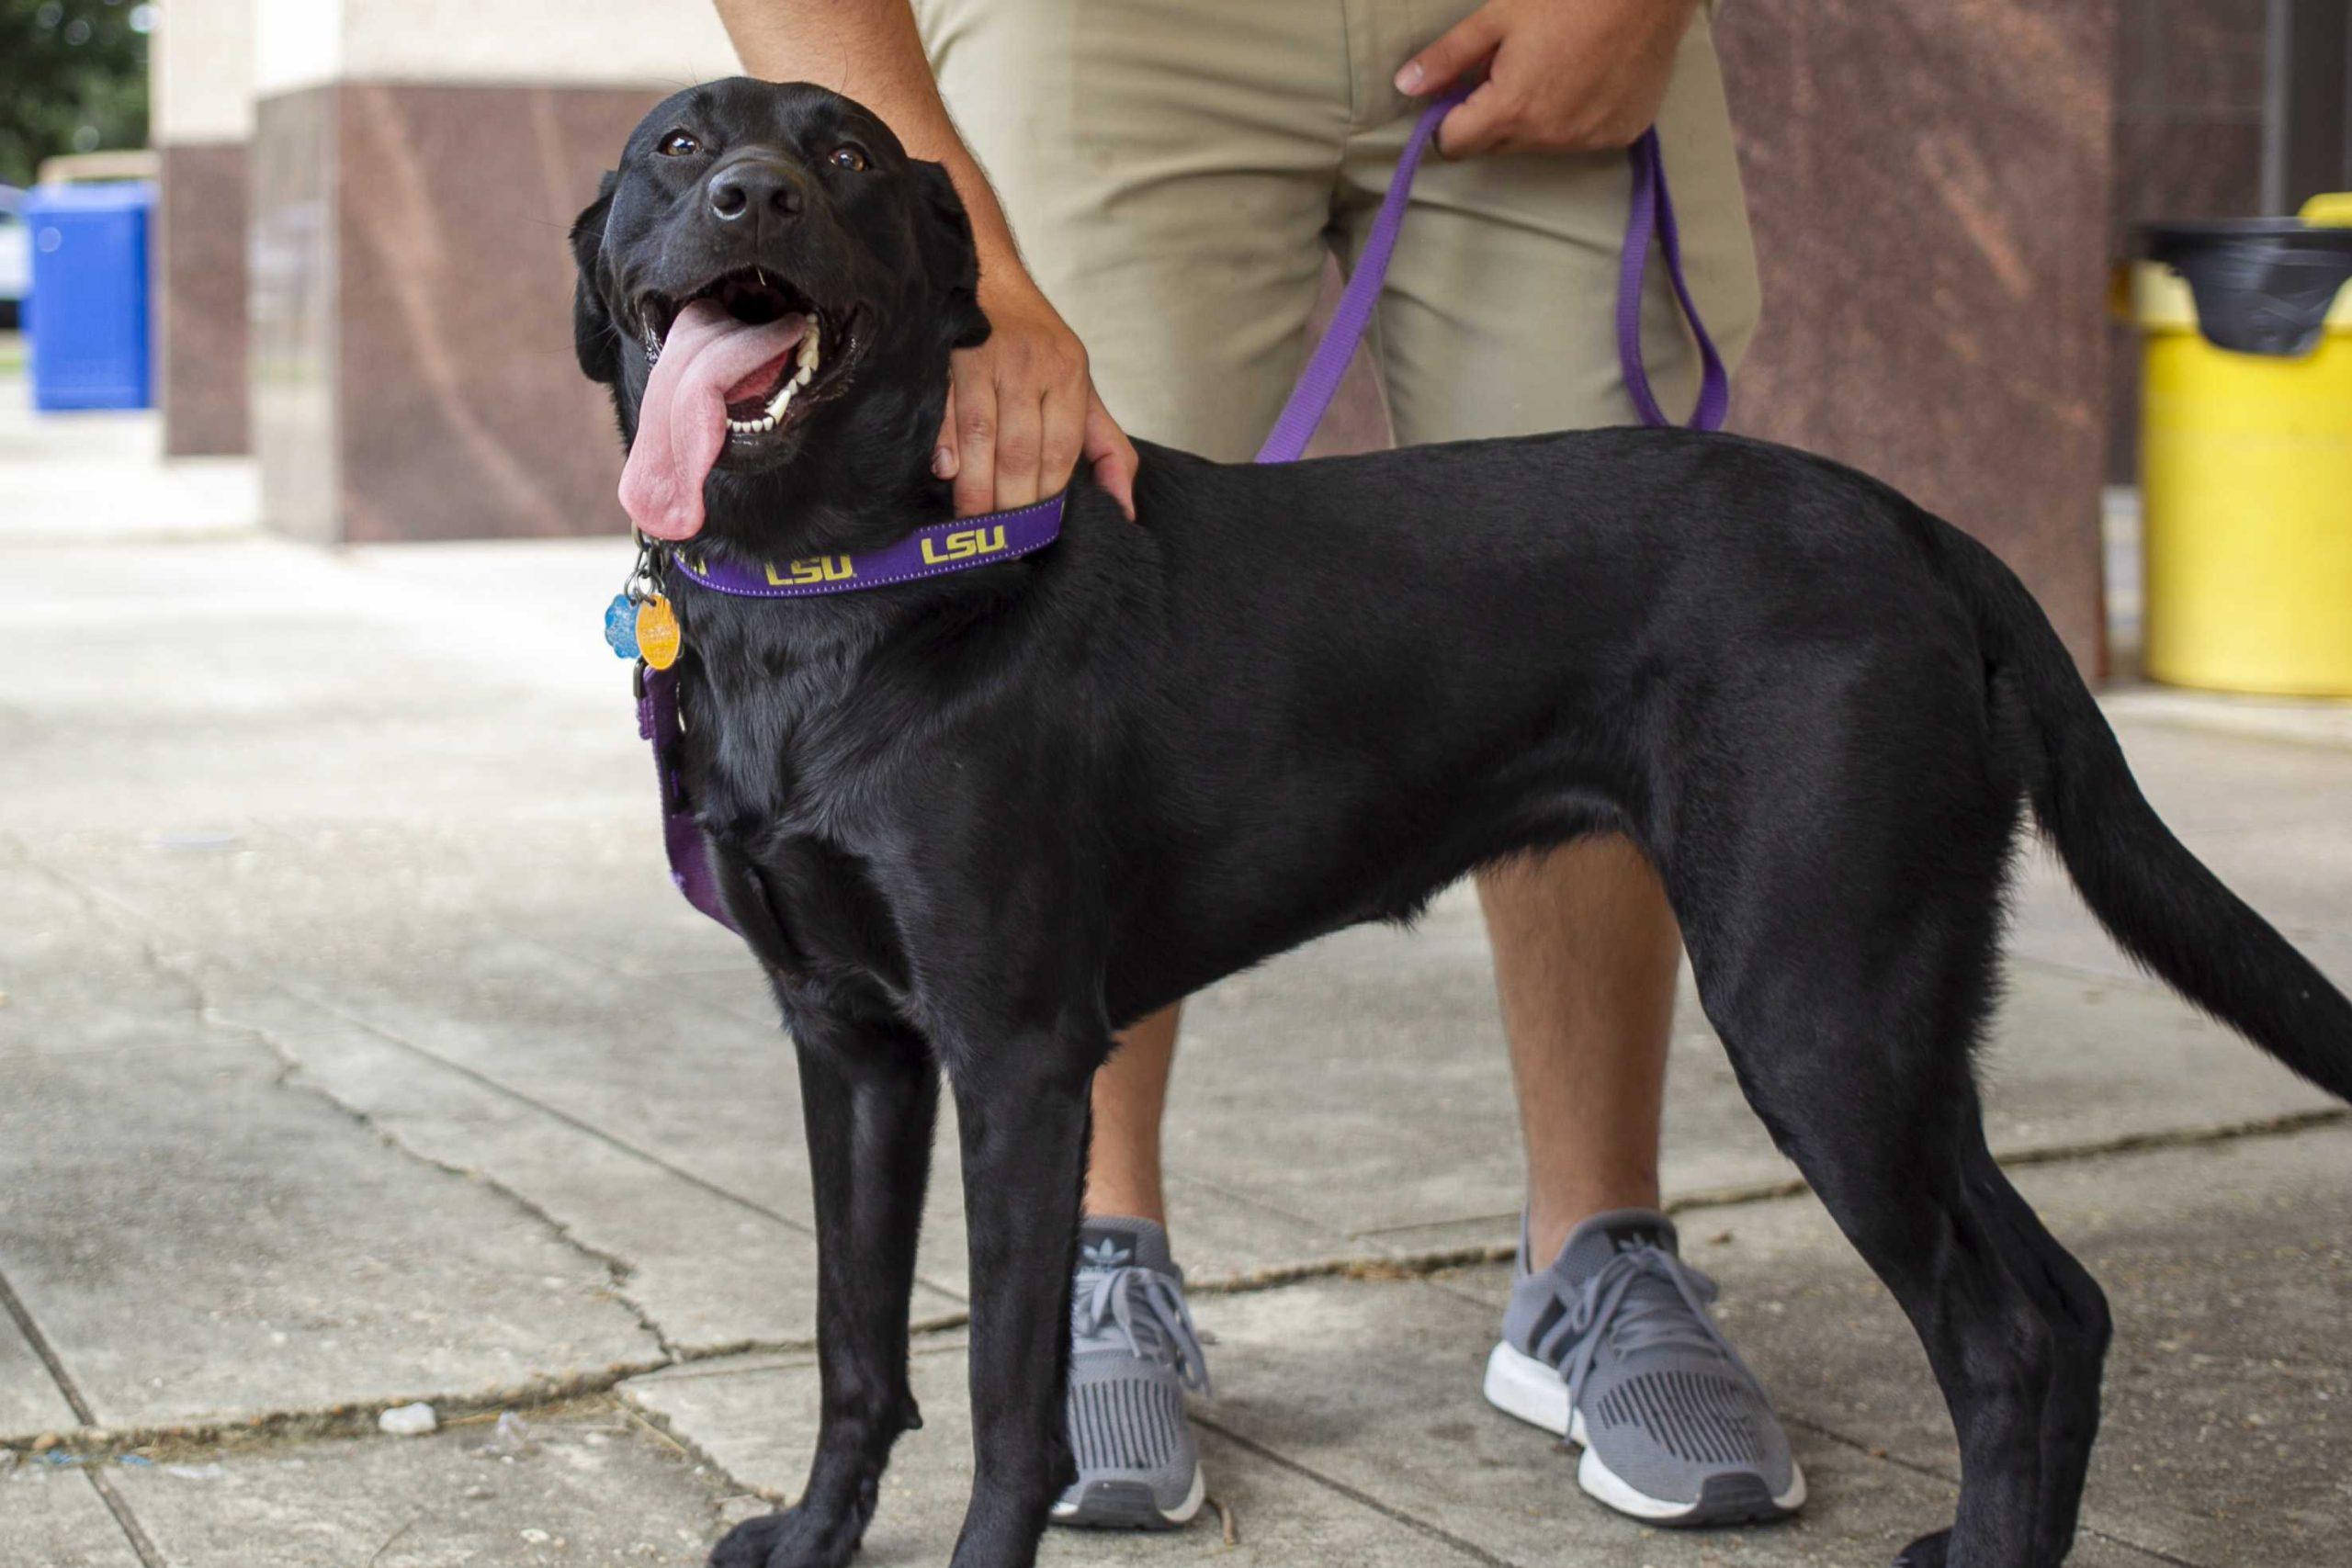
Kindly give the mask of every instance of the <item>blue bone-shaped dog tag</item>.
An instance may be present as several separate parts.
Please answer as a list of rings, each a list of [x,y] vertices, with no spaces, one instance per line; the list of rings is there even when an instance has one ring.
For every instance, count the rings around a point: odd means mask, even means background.
[[[625,592],[616,595],[608,606],[604,618],[604,637],[617,657],[623,660],[634,660],[639,655],[635,627],[637,606]]]

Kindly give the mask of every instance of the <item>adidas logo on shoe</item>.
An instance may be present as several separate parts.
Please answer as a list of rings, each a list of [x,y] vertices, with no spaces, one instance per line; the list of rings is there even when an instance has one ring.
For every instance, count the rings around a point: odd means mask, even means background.
[[[1127,1266],[1133,1259],[1132,1248],[1122,1246],[1113,1238],[1105,1237],[1089,1247],[1082,1247],[1080,1250],[1080,1266],[1095,1269],[1113,1269]]]

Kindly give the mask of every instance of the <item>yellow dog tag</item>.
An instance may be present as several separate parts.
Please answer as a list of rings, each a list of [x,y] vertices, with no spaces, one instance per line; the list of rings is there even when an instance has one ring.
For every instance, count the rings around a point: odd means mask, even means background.
[[[656,594],[639,604],[637,610],[635,628],[639,652],[648,666],[658,671],[667,670],[676,661],[682,646],[682,628],[666,597]]]

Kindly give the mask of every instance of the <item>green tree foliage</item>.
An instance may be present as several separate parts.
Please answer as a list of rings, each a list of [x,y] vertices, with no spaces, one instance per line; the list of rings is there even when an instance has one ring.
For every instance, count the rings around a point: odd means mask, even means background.
[[[157,8],[140,0],[0,0],[0,183],[28,184],[40,161],[59,153],[141,147],[146,142],[148,37]]]

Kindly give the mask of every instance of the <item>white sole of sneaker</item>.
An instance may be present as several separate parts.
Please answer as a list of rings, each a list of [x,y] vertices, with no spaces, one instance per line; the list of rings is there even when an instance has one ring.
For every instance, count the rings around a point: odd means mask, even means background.
[[[1102,1483],[1100,1490],[1083,1495],[1080,1501],[1070,1503],[1057,1502],[1048,1514],[1054,1523],[1087,1528],[1139,1529],[1171,1529],[1189,1523],[1199,1512],[1205,1500],[1204,1471],[1196,1463],[1187,1495],[1172,1508],[1161,1508],[1149,1496],[1148,1487],[1141,1483]]]
[[[1488,1402],[1504,1413],[1570,1441],[1582,1450],[1577,1472],[1579,1486],[1601,1504],[1630,1517],[1657,1524],[1700,1523],[1721,1506],[1703,1498],[1696,1504],[1654,1497],[1639,1491],[1611,1471],[1588,1443],[1582,1416],[1570,1408],[1566,1385],[1556,1370],[1501,1341],[1491,1351],[1482,1388]],[[1792,1461],[1790,1489],[1770,1499],[1772,1509],[1782,1515],[1796,1511],[1805,1500],[1806,1489],[1802,1471]],[[1762,1500],[1762,1486],[1757,1485],[1757,1500]]]

